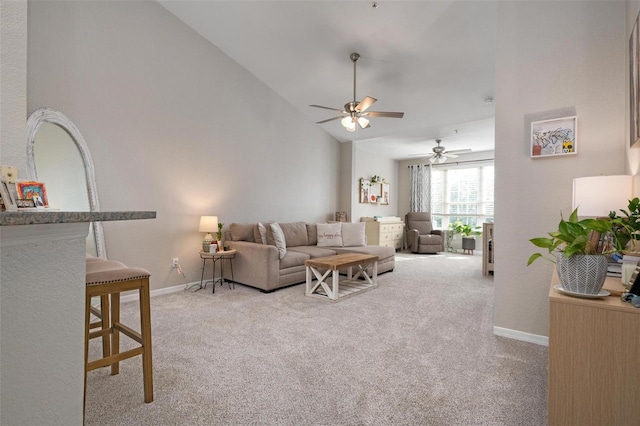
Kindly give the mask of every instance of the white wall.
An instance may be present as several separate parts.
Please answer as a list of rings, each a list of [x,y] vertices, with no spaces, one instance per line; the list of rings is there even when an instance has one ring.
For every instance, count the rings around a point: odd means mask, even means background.
[[[556,227],[562,211],[567,216],[571,210],[572,178],[603,174],[622,174],[625,169],[625,93],[627,41],[625,34],[625,4],[621,2],[554,2],[499,2],[496,72],[496,171],[495,182],[496,204],[495,326],[537,335],[548,336],[548,293],[553,264],[540,261],[526,268],[527,257],[535,250],[528,240],[533,237],[542,236]],[[550,111],[578,114],[578,152],[576,156],[535,159],[529,159],[529,125],[531,120],[550,115]]]
[[[340,144],[293,108],[257,79],[155,2],[52,2],[29,2],[28,111],[32,112],[41,107],[51,107],[67,115],[81,131],[93,156],[100,203],[103,210],[157,210],[156,220],[104,223],[108,257],[150,269],[152,290],[199,280],[201,263],[197,253],[204,236],[197,230],[200,215],[215,215],[228,226],[231,222],[282,221],[322,221],[332,218],[338,204],[338,182],[340,162]],[[172,257],[179,257],[187,278],[180,277],[170,267]]]
[[[353,201],[352,204],[352,222],[359,222],[361,217],[386,216],[396,216],[400,215],[398,201],[398,161],[382,156],[376,152],[366,148],[367,141],[353,141],[354,150],[353,155],[354,156],[352,177],[353,183],[351,196]],[[390,197],[389,204],[385,205],[374,203],[360,203],[359,198],[360,178],[370,179],[374,174],[383,177],[390,186]]]

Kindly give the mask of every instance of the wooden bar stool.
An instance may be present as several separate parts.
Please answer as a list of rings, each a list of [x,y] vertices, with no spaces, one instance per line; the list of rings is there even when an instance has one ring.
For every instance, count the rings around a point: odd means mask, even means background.
[[[85,404],[86,396],[87,372],[102,367],[111,366],[111,375],[119,374],[119,362],[138,355],[142,356],[144,390],[144,400],[147,404],[153,401],[152,355],[151,334],[149,280],[150,273],[145,269],[128,267],[121,262],[92,258],[86,262],[85,354]],[[134,330],[120,322],[120,292],[138,290],[140,303],[140,333]],[[89,339],[102,337],[103,349],[103,357],[97,360],[89,362],[88,355]],[[120,332],[141,345],[133,349],[120,353]],[[91,297],[100,297],[100,309],[91,305]],[[100,321],[91,323],[91,314],[95,315]],[[90,331],[95,328],[101,328],[96,331]]]

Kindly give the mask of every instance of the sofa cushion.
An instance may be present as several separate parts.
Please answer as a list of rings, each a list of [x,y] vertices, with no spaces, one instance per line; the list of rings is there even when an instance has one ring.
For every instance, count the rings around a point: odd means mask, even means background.
[[[314,246],[297,246],[286,249],[289,251],[287,252],[292,251],[307,254],[311,258],[317,258],[321,257],[332,256],[336,254],[336,251],[332,249]]]
[[[286,242],[285,237],[281,228],[279,224],[275,222],[269,225],[273,236],[275,246],[278,250],[279,254],[279,258],[281,259],[285,256],[287,252],[286,247]]]
[[[267,230],[264,224],[263,224],[259,222],[257,225],[260,238],[260,240],[259,241],[257,240],[256,242],[260,242],[263,244],[267,244]]]
[[[308,255],[303,253],[290,250],[292,251],[287,251],[284,257],[280,259],[279,269],[282,270],[294,267],[304,266],[304,262],[309,259]]]
[[[313,246],[317,245],[317,225],[314,223],[308,223],[307,225],[306,223],[308,240],[308,245]]]
[[[341,223],[330,223],[328,224],[317,224],[317,232],[318,237],[317,247],[338,247],[342,246]]]
[[[344,247],[364,246],[366,245],[365,230],[365,222],[351,223],[343,222],[341,230],[342,232],[342,242]]]
[[[255,242],[253,230],[254,228],[254,224],[248,224],[232,223],[230,226],[230,230],[231,236],[233,241],[242,241]]]
[[[281,223],[280,226],[284,235],[286,242],[287,247],[304,246],[309,245],[308,240],[306,222],[296,222],[294,223]]]

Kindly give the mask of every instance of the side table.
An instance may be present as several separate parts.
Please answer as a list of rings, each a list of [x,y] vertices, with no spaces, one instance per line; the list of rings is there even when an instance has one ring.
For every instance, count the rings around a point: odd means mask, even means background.
[[[233,287],[235,290],[235,284],[233,274],[233,260],[237,252],[234,248],[229,250],[219,251],[215,253],[209,253],[202,251],[199,252],[200,256],[203,261],[201,278],[200,289],[205,288],[208,281],[203,284],[206,261],[211,259],[213,266],[213,273],[212,277],[213,289],[213,293],[215,293],[215,286],[218,281],[222,286],[225,281],[224,276],[224,261],[228,260],[231,270],[231,281],[227,281],[230,289],[233,282]],[[220,276],[216,280],[216,263],[220,260]]]

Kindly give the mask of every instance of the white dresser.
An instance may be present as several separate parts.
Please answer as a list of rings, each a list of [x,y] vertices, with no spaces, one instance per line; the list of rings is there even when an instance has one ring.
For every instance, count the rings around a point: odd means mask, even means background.
[[[382,217],[378,218],[366,217],[362,217],[360,222],[365,222],[365,231],[368,245],[378,245],[392,247],[396,249],[403,249],[404,233],[404,223],[400,217]]]

